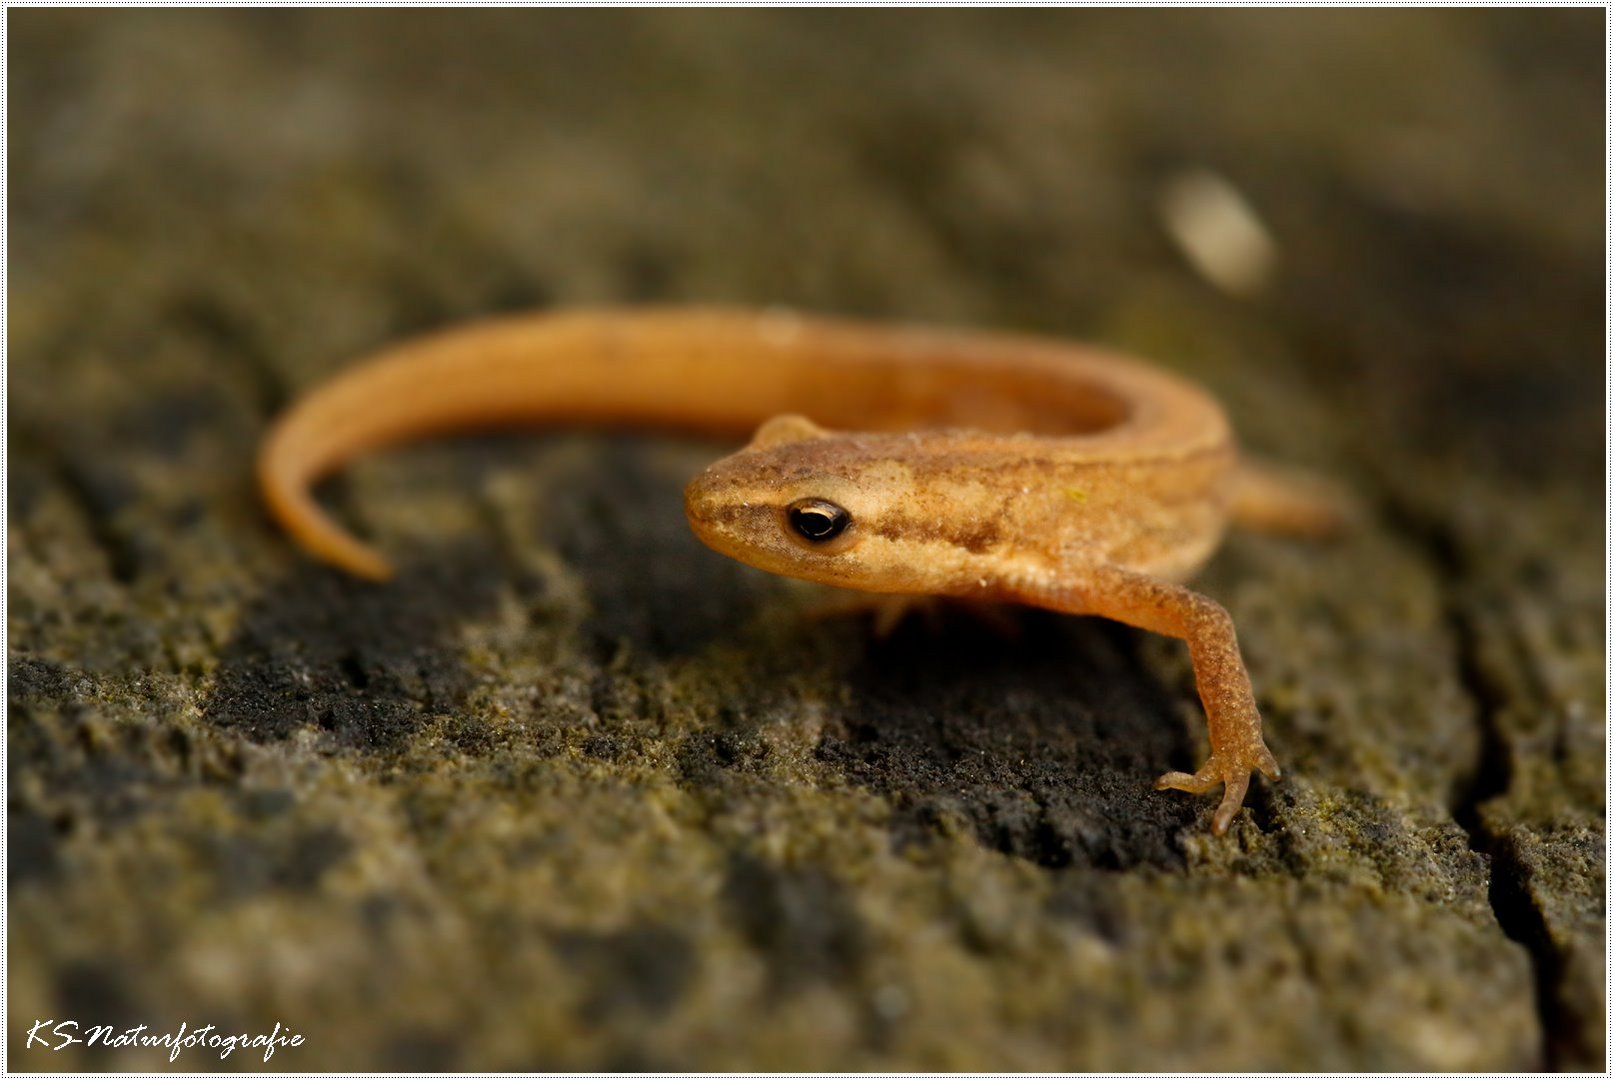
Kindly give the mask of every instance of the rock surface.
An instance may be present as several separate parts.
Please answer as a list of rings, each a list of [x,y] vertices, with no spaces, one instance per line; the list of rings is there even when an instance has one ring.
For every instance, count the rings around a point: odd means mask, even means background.
[[[15,11],[11,44],[8,827],[10,1062],[18,1068],[162,1068],[162,1050],[26,1046],[33,1019],[303,1034],[272,1069],[1602,1069],[1605,1055],[1605,715],[1602,481],[1601,21],[1596,11],[1331,13],[139,12]],[[249,481],[254,443],[281,404],[368,347],[480,312],[638,300],[765,303],[1092,337],[1161,360],[1222,393],[1249,447],[1337,475],[1361,495],[1364,524],[1333,546],[1237,535],[1200,583],[1235,615],[1285,781],[1259,787],[1227,838],[1204,832],[1213,802],[1150,790],[1156,773],[1197,764],[1202,725],[1181,646],[1109,624],[1026,613],[1008,637],[960,616],[877,640],[857,620],[803,618],[816,594],[724,561],[687,535],[678,490],[721,446],[641,435],[555,432],[431,444],[360,462],[323,496],[407,563],[385,589],[352,582],[302,559],[263,517]],[[1210,173],[1255,207],[1276,248],[1273,271],[1217,289],[1172,246],[1161,193]],[[177,1066],[214,1068],[216,1051],[194,1049]]]

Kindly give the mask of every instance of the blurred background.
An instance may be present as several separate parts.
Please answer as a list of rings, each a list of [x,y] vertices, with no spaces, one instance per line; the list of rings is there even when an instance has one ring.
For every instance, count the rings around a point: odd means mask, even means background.
[[[13,12],[9,34],[8,855],[10,1062],[25,1069],[162,1068],[158,1051],[24,1046],[33,1019],[303,1032],[273,1068],[1600,1069],[1604,1062],[1604,53],[1600,11],[589,11],[33,11]],[[1233,837],[1204,836],[1205,805],[1148,790],[1153,776],[1199,755],[1199,708],[1178,646],[1089,621],[1030,618],[1010,641],[964,623],[873,642],[855,622],[802,623],[798,593],[698,549],[677,509],[680,482],[722,448],[687,441],[596,434],[466,439],[361,462],[323,497],[410,563],[394,587],[364,588],[300,559],[256,507],[249,463],[270,415],[356,355],[401,336],[490,312],[587,303],[772,303],[872,317],[1014,328],[1103,341],[1193,376],[1221,395],[1248,446],[1349,483],[1368,511],[1359,533],[1330,549],[1236,537],[1202,583],[1235,617],[1286,780],[1259,790]],[[218,1067],[198,1049],[176,1067]]]

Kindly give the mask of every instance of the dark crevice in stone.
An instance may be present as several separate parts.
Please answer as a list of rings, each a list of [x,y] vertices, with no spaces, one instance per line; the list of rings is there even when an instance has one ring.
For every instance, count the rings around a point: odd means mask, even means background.
[[[1480,657],[1481,644],[1470,606],[1471,567],[1449,527],[1393,497],[1384,504],[1384,520],[1426,554],[1441,586],[1444,623],[1454,643],[1459,684],[1472,702],[1481,744],[1474,772],[1452,800],[1451,815],[1467,835],[1470,848],[1489,859],[1490,879],[1488,899],[1499,928],[1526,950],[1530,962],[1542,1035],[1541,1066],[1546,1071],[1563,1071],[1580,1041],[1564,993],[1565,957],[1553,943],[1544,914],[1528,893],[1530,871],[1510,837],[1489,827],[1481,811],[1485,804],[1511,790],[1514,770],[1510,749],[1499,719],[1509,703],[1506,692],[1485,669]]]
[[[1490,903],[1504,932],[1525,947],[1529,953],[1543,1037],[1542,1066],[1546,1071],[1573,1071],[1579,1067],[1574,1063],[1587,1053],[1573,1019],[1574,1011],[1564,998],[1566,959],[1553,941],[1544,915],[1529,893],[1528,882],[1532,872],[1524,862],[1512,838],[1486,829],[1476,815],[1472,823],[1458,820],[1477,841],[1475,847],[1491,857]]]

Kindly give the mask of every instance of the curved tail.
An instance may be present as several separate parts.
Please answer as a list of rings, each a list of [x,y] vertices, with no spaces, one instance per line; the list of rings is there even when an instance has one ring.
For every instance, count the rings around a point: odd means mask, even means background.
[[[260,447],[257,466],[258,485],[273,517],[311,554],[362,577],[383,581],[394,573],[387,559],[327,516],[311,496],[310,486],[361,453],[406,440],[435,434],[545,421],[577,423],[622,422],[708,431],[743,432],[759,418],[701,369],[712,367],[722,349],[699,349],[697,338],[663,340],[647,354],[642,340],[653,327],[584,313],[489,320],[403,343],[343,372],[296,403],[275,421]],[[731,374],[732,358],[718,368]],[[698,387],[716,388],[703,398]]]
[[[927,425],[1080,437],[1097,451],[1112,440],[1129,454],[1228,437],[1219,407],[1198,388],[1160,371],[1074,343],[1003,334],[873,325],[766,310],[649,309],[525,315],[472,324],[395,346],[339,375],[300,401],[273,423],[256,461],[259,485],[273,517],[311,554],[361,576],[382,581],[393,573],[387,559],[325,515],[310,495],[310,485],[360,453],[419,436],[532,422],[634,426],[743,435],[771,416],[794,412],[843,430],[906,430]]]

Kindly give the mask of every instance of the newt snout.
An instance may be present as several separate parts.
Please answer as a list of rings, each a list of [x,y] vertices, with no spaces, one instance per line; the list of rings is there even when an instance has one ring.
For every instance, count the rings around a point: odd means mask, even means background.
[[[749,508],[738,494],[739,485],[731,475],[726,475],[719,462],[691,479],[684,489],[685,512],[692,531],[706,545],[726,554],[733,545],[741,520],[749,515]]]

